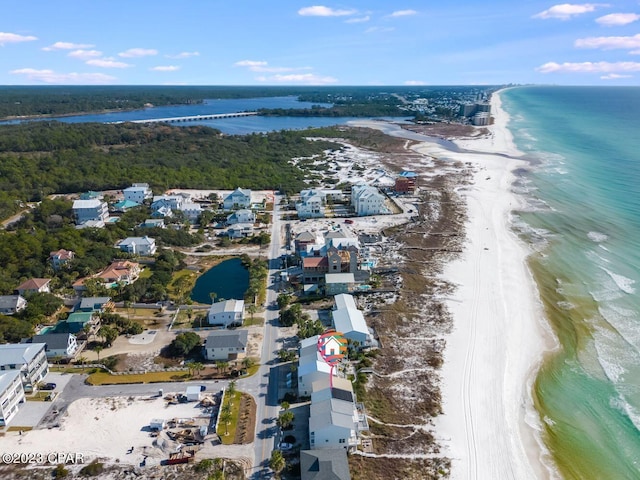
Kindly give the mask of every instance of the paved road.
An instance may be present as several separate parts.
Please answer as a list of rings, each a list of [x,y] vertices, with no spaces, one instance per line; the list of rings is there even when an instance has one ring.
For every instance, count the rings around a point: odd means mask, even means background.
[[[280,256],[285,253],[282,249],[280,211],[278,203],[281,197],[276,196],[274,203],[273,219],[271,235],[272,240],[268,254],[269,266],[263,343],[259,369],[256,375],[236,381],[238,389],[253,395],[257,402],[256,436],[254,447],[254,471],[249,475],[251,479],[273,478],[273,474],[267,467],[273,449],[277,431],[275,420],[279,412],[278,399],[278,379],[275,367],[277,359],[279,331],[278,327],[277,288],[277,281],[280,270]],[[128,384],[118,385],[92,386],[84,384],[86,375],[73,375],[52,406],[42,424],[47,425],[55,424],[71,403],[81,398],[100,398],[116,396],[155,396],[161,388],[164,394],[171,392],[182,392],[189,385],[205,385],[208,391],[215,391],[227,386],[229,381],[195,381],[180,383]]]

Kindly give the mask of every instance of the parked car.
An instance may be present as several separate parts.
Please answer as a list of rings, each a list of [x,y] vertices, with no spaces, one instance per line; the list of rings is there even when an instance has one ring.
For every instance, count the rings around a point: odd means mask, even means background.
[[[201,385],[200,388],[201,393],[202,391],[206,391],[206,387],[207,389],[206,385]]]
[[[279,445],[279,449],[282,451],[287,451],[292,449],[293,448],[293,444],[284,442],[281,442]]]
[[[53,390],[55,389],[57,385],[54,383],[45,383],[39,388],[42,390]]]

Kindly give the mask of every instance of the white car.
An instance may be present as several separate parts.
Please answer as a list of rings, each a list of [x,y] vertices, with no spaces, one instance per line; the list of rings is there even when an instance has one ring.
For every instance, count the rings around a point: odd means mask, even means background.
[[[279,445],[279,449],[282,451],[287,451],[292,449],[293,448],[293,444],[284,442],[281,442]]]

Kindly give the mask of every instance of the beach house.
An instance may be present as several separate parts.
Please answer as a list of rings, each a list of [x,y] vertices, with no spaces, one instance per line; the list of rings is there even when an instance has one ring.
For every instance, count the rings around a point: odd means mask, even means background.
[[[134,255],[149,256],[154,255],[157,249],[155,239],[145,236],[143,237],[129,237],[118,242],[117,246],[120,250]]]
[[[0,426],[3,427],[9,424],[9,423],[18,412],[19,404],[25,402],[25,395],[23,386],[20,380],[20,372],[16,370],[0,371]]]
[[[204,355],[207,360],[214,361],[225,361],[241,359],[245,357],[248,340],[248,330],[237,329],[235,330],[217,330],[210,333],[205,340],[204,349]]]
[[[217,302],[212,304],[209,310],[207,319],[209,325],[220,325],[225,327],[242,325],[243,321],[244,307],[244,300],[231,299]]]
[[[223,198],[223,206],[224,210],[242,209],[251,208],[251,189],[246,189],[238,188]]]
[[[379,192],[377,188],[363,184],[358,185],[353,185],[351,193],[351,204],[358,216],[365,216],[383,214],[389,213],[388,209],[384,206],[385,197]]]
[[[141,204],[148,200],[153,198],[153,193],[148,183],[133,183],[132,186],[127,188],[123,190],[124,200],[127,201],[136,202],[137,204]]]
[[[73,204],[72,208],[76,221],[76,225],[81,225],[91,221],[92,222],[96,222],[96,225],[104,224],[109,218],[108,207],[107,203],[99,199],[92,199],[88,200],[75,200]]]
[[[20,295],[2,295],[0,298],[0,314],[7,315],[12,315],[22,310],[27,307],[27,302],[25,298]]]
[[[49,371],[49,366],[45,351],[45,343],[34,343],[6,344],[0,345],[0,371],[17,370],[20,374],[20,378],[27,391],[29,391],[36,388],[38,383],[42,381]]]

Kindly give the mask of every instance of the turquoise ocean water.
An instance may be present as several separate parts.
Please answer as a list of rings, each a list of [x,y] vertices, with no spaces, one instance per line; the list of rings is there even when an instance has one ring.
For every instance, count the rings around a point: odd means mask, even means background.
[[[515,224],[518,231],[533,247],[530,265],[539,289],[546,316],[560,342],[560,349],[545,360],[534,385],[534,400],[542,421],[544,441],[561,476],[573,479],[640,479],[640,87],[522,87],[501,92],[503,107],[511,117],[509,126],[518,147],[527,157],[530,167],[520,170],[514,187],[527,201],[527,207],[517,213]]]

